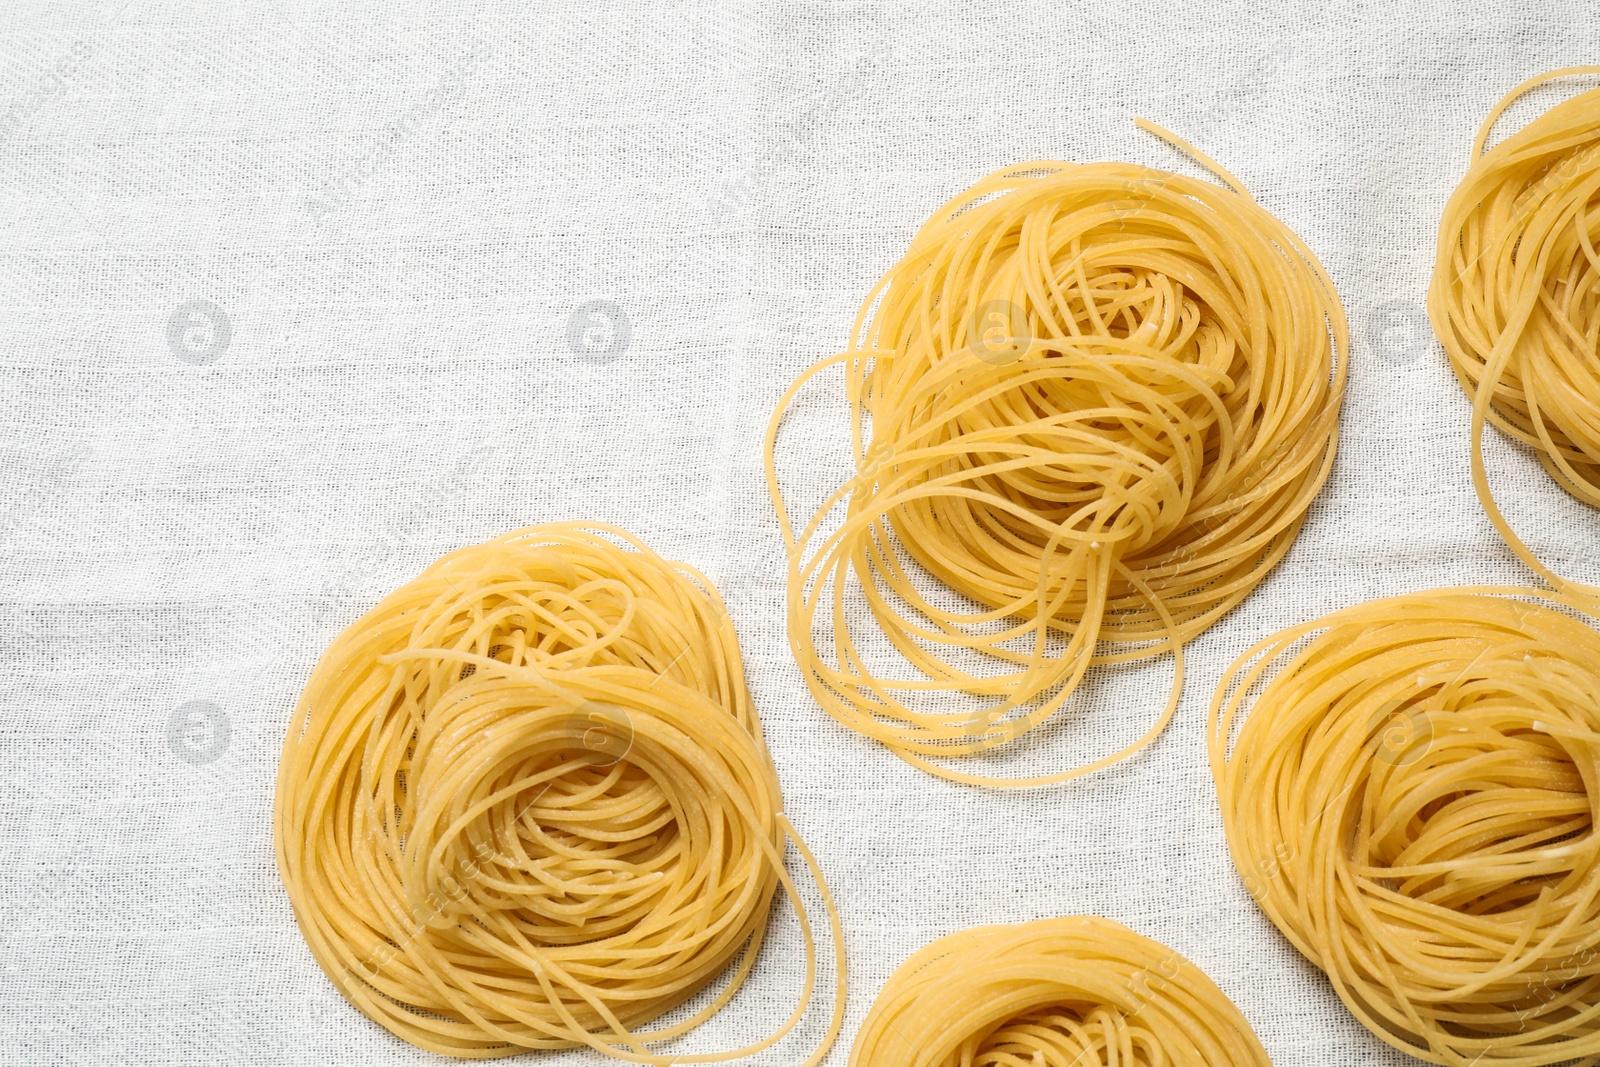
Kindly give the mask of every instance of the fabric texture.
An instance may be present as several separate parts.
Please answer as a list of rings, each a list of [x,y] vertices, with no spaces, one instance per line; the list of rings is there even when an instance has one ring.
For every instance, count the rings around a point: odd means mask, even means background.
[[[1114,919],[1189,956],[1243,1009],[1278,1066],[1411,1063],[1369,1035],[1254,907],[1226,853],[1201,733],[1210,691],[1231,657],[1267,632],[1370,597],[1456,583],[1530,581],[1482,514],[1468,481],[1468,406],[1422,314],[1439,219],[1483,114],[1516,82],[1549,68],[1597,61],[1591,8],[1576,1],[1214,4],[859,2],[514,4],[31,2],[10,4],[0,34],[0,1063],[416,1064],[441,1062],[392,1038],[344,1003],[304,946],[273,864],[270,805],[283,730],[311,666],[336,632],[439,554],[525,524],[578,517],[614,522],[710,574],[727,596],[793,820],[820,858],[843,913],[852,974],[845,1030],[828,1063],[844,1064],[854,1032],[889,972],[927,941],[971,925],[1086,912]],[[1337,283],[1353,328],[1352,368],[1337,466],[1290,555],[1242,605],[1191,645],[1182,705],[1170,729],[1147,752],[1090,779],[1023,794],[958,787],[923,774],[825,718],[805,690],[784,638],[782,551],[759,460],[767,414],[797,372],[843,345],[859,300],[933,208],[998,166],[1031,159],[1124,160],[1199,174],[1198,167],[1132,125],[1137,114],[1167,126],[1222,162],[1317,252]],[[1056,724],[1006,759],[1018,771],[1077,762],[1136,736],[1164,699],[1171,663],[1097,673]],[[1529,544],[1577,578],[1600,580],[1594,515],[1559,492],[1531,458],[1489,433],[1490,479]],[[850,469],[838,376],[803,392],[781,438],[781,471],[792,505],[805,515]],[[800,983],[799,927],[783,907],[748,988],[675,1050],[734,1048],[782,1022]],[[760,1062],[795,1064],[821,1033],[833,973],[805,1026]],[[1499,128],[1508,131],[1589,79],[1570,79],[1524,98]]]

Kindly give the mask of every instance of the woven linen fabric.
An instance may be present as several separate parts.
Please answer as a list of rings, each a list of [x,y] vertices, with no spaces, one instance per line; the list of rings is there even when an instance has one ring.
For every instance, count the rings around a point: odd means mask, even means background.
[[[1228,860],[1201,728],[1212,688],[1231,657],[1269,631],[1375,596],[1455,583],[1531,581],[1483,516],[1468,481],[1468,405],[1422,313],[1440,214],[1487,109],[1526,76],[1600,58],[1591,4],[1489,0],[1247,4],[850,2],[696,3],[59,2],[13,0],[0,26],[0,1064],[424,1064],[444,1061],[396,1040],[345,1003],[305,948],[273,862],[270,816],[278,754],[293,704],[318,655],[341,628],[444,551],[538,521],[603,519],[706,571],[725,591],[793,820],[820,858],[842,911],[851,967],[848,1018],[828,1063],[839,1064],[882,981],[917,947],[962,927],[1075,913],[1104,915],[1175,947],[1205,970],[1244,1011],[1279,1067],[1413,1063],[1369,1035],[1255,908]],[[762,474],[759,442],[772,406],[796,373],[842,346],[859,300],[935,207],[996,167],[1028,159],[1125,160],[1199,175],[1196,165],[1133,126],[1137,114],[1169,127],[1221,161],[1319,254],[1338,286],[1352,325],[1352,367],[1337,466],[1290,555],[1245,602],[1190,646],[1183,700],[1172,727],[1145,753],[1086,780],[1028,793],[962,788],[919,772],[825,717],[807,693],[783,636],[782,550]],[[1054,725],[994,763],[1012,774],[1078,763],[1136,737],[1165,698],[1171,662],[1096,673]],[[1595,515],[1561,494],[1529,456],[1489,434],[1489,471],[1503,504],[1535,549],[1578,578],[1597,580]],[[802,944],[792,910],[779,904],[768,945],[744,992],[672,1051],[736,1048],[780,1024],[798,993]],[[850,469],[839,376],[803,391],[781,437],[780,468],[792,505],[805,515]],[[819,999],[803,1027],[759,1062],[795,1064],[821,1035],[834,977],[825,940]],[[1500,128],[1509,131],[1588,80],[1572,79],[1525,97]],[[582,1052],[533,1055],[554,1064],[600,1061]]]

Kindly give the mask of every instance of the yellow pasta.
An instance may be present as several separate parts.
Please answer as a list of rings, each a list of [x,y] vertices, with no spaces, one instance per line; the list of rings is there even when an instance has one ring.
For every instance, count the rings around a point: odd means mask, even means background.
[[[318,663],[287,731],[277,784],[274,838],[280,872],[308,945],[330,979],[365,1014],[414,1046],[459,1057],[482,1058],[581,1045],[636,1063],[711,1062],[769,1048],[803,1018],[817,969],[812,929],[782,860],[786,839],[795,841],[830,912],[838,980],[831,1023],[807,1065],[818,1063],[838,1034],[845,997],[843,948],[838,916],[814,859],[784,817],[778,780],[747,688],[734,630],[711,583],[687,565],[665,561],[624,531],[592,523],[536,526],[444,556],[341,633]],[[806,948],[804,993],[791,1018],[773,1035],[727,1054],[664,1057],[646,1044],[686,1033],[732,999],[754,963],[779,884],[799,911]],[[697,1012],[671,1025],[648,1025],[719,978],[725,983]]]
[[[862,1026],[851,1053],[850,1067],[1270,1067],[1269,1059],[1246,1019],[1214,983],[1181,954],[1109,920],[1075,916],[1018,924],[974,928],[941,938],[912,955],[885,983]]]
[[[1558,588],[1574,585],[1538,560],[1505,520],[1488,485],[1482,454],[1483,427],[1486,420],[1535,451],[1544,467],[1562,488],[1586,504],[1600,504],[1600,265],[1600,89],[1591,90],[1555,106],[1491,150],[1483,151],[1490,131],[1504,110],[1527,90],[1561,76],[1600,73],[1600,67],[1572,67],[1550,72],[1518,85],[1490,111],[1474,140],[1472,164],[1441,216],[1435,269],[1428,294],[1429,319],[1473,405],[1471,471],[1479,500],[1507,544],[1538,573]],[[1579,585],[1578,590],[1592,596],[1600,590]]]
[[[1600,780],[1600,634],[1565,611],[1583,601],[1524,589],[1475,587],[1412,594],[1364,603],[1279,633],[1253,646],[1229,669],[1212,702],[1207,741],[1232,859],[1264,912],[1302,954],[1324,971],[1350,1012],[1384,1041],[1432,1064],[1524,1067],[1600,1059],[1600,844],[1594,833]]]
[[[766,474],[791,558],[788,589],[790,642],[813,695],[830,715],[933,774],[968,783],[1035,786],[1098,770],[1148,744],[1171,718],[1181,687],[1181,646],[1244,598],[1288,550],[1333,462],[1347,363],[1347,324],[1333,285],[1311,251],[1224,171],[1181,141],[1141,120],[1140,124],[1193,154],[1234,188],[1125,163],[1028,162],[995,172],[939,209],[861,304],[849,349],[806,370],[780,400],[766,434]],[[1176,674],[1168,703],[1143,738],[1083,767],[1014,780],[969,774],[933,760],[987,752],[1041,724],[1067,701],[1091,664],[1142,660],[1171,651]],[[774,455],[779,424],[800,387],[824,368],[843,363],[857,470],[797,532],[783,504]],[[892,678],[870,663],[848,621],[847,593],[858,596],[912,672]],[[950,607],[915,577],[918,567],[967,605]],[[965,662],[974,650],[992,669]]]

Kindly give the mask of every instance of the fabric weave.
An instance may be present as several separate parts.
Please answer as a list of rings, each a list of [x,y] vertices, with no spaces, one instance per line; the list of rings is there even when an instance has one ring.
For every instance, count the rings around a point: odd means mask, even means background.
[[[304,946],[273,864],[270,813],[281,734],[312,664],[337,631],[442,552],[534,522],[585,517],[617,523],[716,579],[729,601],[792,819],[819,856],[843,911],[853,974],[838,1063],[887,974],[922,944],[967,926],[1085,912],[1117,920],[1184,953],[1241,1006],[1279,1067],[1411,1063],[1366,1033],[1254,907],[1227,857],[1200,730],[1211,689],[1233,655],[1267,632],[1369,597],[1455,583],[1529,581],[1479,509],[1467,475],[1468,405],[1422,315],[1439,219],[1483,114],[1514,84],[1547,68],[1597,61],[1592,7],[1575,0],[1230,4],[848,2],[509,4],[328,2],[196,5],[140,0],[121,5],[15,2],[0,32],[0,1045],[0,1063],[420,1064],[439,1061],[392,1038],[343,1002]],[[1196,166],[1132,125],[1141,114],[1208,151],[1317,251],[1343,295],[1355,347],[1338,463],[1297,544],[1260,589],[1191,646],[1183,701],[1172,727],[1144,754],[1090,779],[1033,793],[993,793],[933,780],[825,718],[804,688],[784,637],[782,551],[760,468],[760,439],[773,403],[797,372],[843,345],[859,300],[935,207],[996,167],[1028,159],[1123,160],[1199,174]],[[1056,723],[1003,762],[1019,772],[1081,761],[1135,737],[1166,695],[1169,660],[1098,674]],[[1600,580],[1595,517],[1491,431],[1490,477],[1519,530],[1566,574]],[[793,506],[807,513],[850,469],[838,376],[803,391],[780,440],[780,469]],[[748,988],[676,1049],[732,1048],[781,1023],[799,986],[798,925],[781,912]],[[833,975],[808,1023],[760,1062],[794,1064],[820,1034]],[[1569,79],[1520,101],[1504,131],[1593,80]]]

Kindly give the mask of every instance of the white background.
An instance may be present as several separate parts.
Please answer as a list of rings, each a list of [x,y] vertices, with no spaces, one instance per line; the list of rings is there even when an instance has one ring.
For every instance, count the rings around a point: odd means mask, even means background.
[[[271,859],[269,808],[282,731],[310,667],[336,631],[443,551],[537,521],[591,517],[621,524],[715,578],[729,597],[792,817],[820,856],[843,911],[853,972],[846,1029],[829,1062],[840,1065],[869,1002],[892,969],[922,943],[968,925],[1082,912],[1109,916],[1180,949],[1240,1004],[1279,1067],[1410,1063],[1368,1036],[1252,906],[1227,858],[1201,741],[1205,704],[1226,662],[1265,632],[1372,596],[1459,582],[1529,580],[1483,517],[1467,480],[1467,404],[1421,318],[1441,207],[1465,168],[1473,130],[1499,96],[1529,74],[1600,58],[1592,5],[1546,2],[1207,5],[1193,2],[667,4],[171,3],[8,3],[0,29],[0,1029],[0,1063],[438,1063],[366,1021],[340,999],[303,945]],[[960,788],[915,771],[822,715],[785,651],[777,530],[760,472],[759,438],[772,404],[795,373],[841,346],[858,301],[933,208],[995,167],[1029,159],[1122,160],[1198,172],[1131,122],[1137,114],[1164,124],[1215,155],[1318,252],[1343,294],[1355,344],[1338,464],[1297,545],[1257,592],[1194,644],[1181,710],[1154,748],[1090,780],[1023,794]],[[1060,767],[1135,737],[1166,693],[1168,662],[1097,676],[1057,727],[1024,746],[1015,769]],[[1530,460],[1493,439],[1490,468],[1508,511],[1538,550],[1594,581],[1595,516],[1565,498]],[[786,910],[747,990],[681,1048],[732,1047],[781,1020],[795,991],[799,941]],[[839,393],[825,384],[804,394],[783,438],[784,478],[803,508],[848,471]],[[569,319],[591,299],[622,309],[630,338],[615,359],[587,359],[568,344]],[[1578,79],[1522,101],[1502,132],[1588,82]],[[795,1064],[818,1034],[814,1024],[761,1062]],[[227,733],[183,730],[195,707]]]

